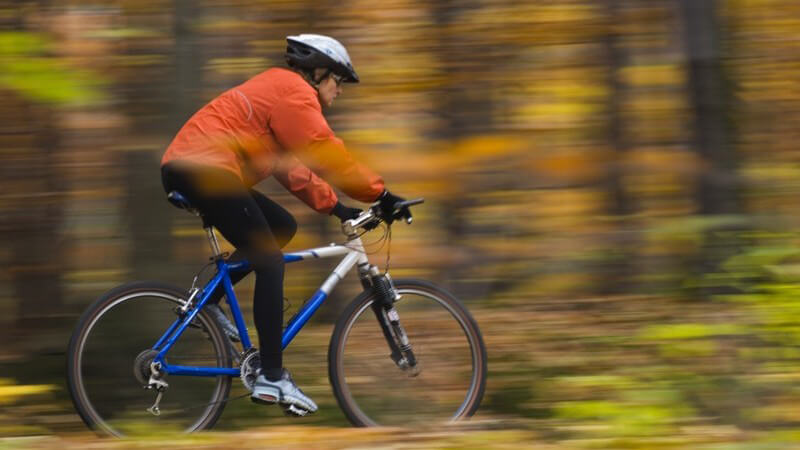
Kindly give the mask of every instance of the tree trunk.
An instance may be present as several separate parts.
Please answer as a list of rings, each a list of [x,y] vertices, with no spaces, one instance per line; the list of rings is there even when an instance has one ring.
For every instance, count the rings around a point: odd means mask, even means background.
[[[729,112],[732,98],[730,86],[723,67],[721,50],[722,30],[716,12],[717,2],[713,0],[681,0],[680,9],[684,23],[684,39],[686,47],[688,78],[688,87],[693,118],[690,144],[706,166],[697,179],[696,199],[699,214],[710,217],[725,215],[736,215],[741,213],[739,178],[737,174],[738,161],[732,141],[732,124]],[[737,251],[736,237],[730,233],[725,234],[719,233],[724,229],[737,229],[738,225],[722,226],[712,224],[706,229],[703,244],[698,250],[694,263],[694,276],[702,279],[705,274],[718,272],[720,264]],[[701,282],[700,297],[730,290],[725,286],[713,286]]]
[[[608,29],[605,39],[609,90],[607,115],[608,119],[607,138],[613,153],[604,182],[607,200],[607,213],[616,219],[611,241],[613,248],[608,249],[612,258],[604,262],[600,271],[605,273],[603,284],[599,287],[603,293],[621,293],[630,291],[637,266],[635,258],[636,246],[631,234],[633,226],[628,218],[634,211],[633,199],[624,187],[624,167],[622,163],[629,149],[629,145],[624,135],[624,126],[621,105],[626,93],[626,87],[620,78],[619,73],[627,64],[627,56],[624,50],[620,33],[616,26],[622,18],[620,0],[606,0],[606,25]]]
[[[684,22],[684,34],[687,56],[688,84],[691,106],[694,116],[691,145],[707,165],[707,169],[699,176],[697,196],[700,213],[705,215],[722,214],[734,214],[740,212],[738,179],[736,173],[738,162],[730,137],[732,129],[729,112],[731,96],[730,86],[722,65],[720,48],[721,30],[716,13],[716,0],[681,0],[680,4]]]

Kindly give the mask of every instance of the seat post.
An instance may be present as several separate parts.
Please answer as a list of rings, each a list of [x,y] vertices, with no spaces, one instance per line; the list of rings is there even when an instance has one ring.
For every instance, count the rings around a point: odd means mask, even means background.
[[[209,226],[204,227],[212,250],[214,260],[215,259],[218,259],[221,254],[218,242],[216,235],[213,230],[213,227]]]

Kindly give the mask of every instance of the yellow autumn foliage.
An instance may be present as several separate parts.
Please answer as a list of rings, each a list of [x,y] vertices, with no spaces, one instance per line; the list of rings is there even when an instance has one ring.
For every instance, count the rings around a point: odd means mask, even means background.
[[[5,405],[13,403],[22,397],[46,393],[48,393],[56,390],[56,386],[52,385],[26,385],[14,384],[14,381],[9,379],[0,379],[0,405]]]

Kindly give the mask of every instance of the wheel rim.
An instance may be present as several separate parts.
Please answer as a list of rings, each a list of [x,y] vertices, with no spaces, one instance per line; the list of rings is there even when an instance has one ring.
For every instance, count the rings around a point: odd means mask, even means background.
[[[421,373],[416,377],[410,377],[399,369],[389,357],[389,350],[371,308],[373,301],[369,299],[356,310],[344,328],[337,352],[339,362],[337,369],[343,397],[352,413],[356,415],[358,422],[368,425],[431,425],[441,422],[458,420],[470,414],[477,399],[483,376],[481,363],[480,344],[470,331],[471,327],[455,308],[436,294],[421,289],[398,288],[402,298],[395,305],[421,366]]]
[[[161,415],[155,416],[145,410],[155,402],[156,391],[144,389],[136,379],[133,369],[136,356],[154,344],[176,318],[172,308],[183,303],[178,297],[159,291],[140,291],[119,297],[99,310],[87,324],[76,346],[73,370],[75,398],[82,404],[84,413],[99,431],[118,436],[147,434],[172,429],[176,431],[190,432],[203,428],[213,421],[218,402],[225,399],[231,381],[226,377],[208,377],[168,376],[169,389],[165,392],[160,404]],[[209,319],[203,315],[197,315],[201,328],[188,327],[167,356],[171,364],[225,367],[228,362],[218,333],[207,333]]]

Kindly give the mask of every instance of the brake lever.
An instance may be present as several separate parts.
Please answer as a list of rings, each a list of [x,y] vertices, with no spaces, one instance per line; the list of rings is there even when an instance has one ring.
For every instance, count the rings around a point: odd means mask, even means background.
[[[376,228],[380,225],[380,221],[376,218],[374,218],[374,219],[362,225],[362,226],[366,231],[370,231]]]

